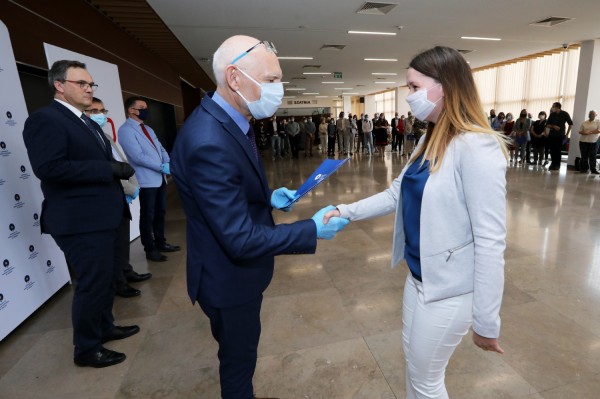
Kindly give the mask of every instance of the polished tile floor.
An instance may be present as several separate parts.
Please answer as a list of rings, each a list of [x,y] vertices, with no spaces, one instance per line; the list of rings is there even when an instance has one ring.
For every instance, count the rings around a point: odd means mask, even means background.
[[[548,172],[539,167],[508,167],[508,245],[506,253],[506,282],[501,343],[506,352],[503,356],[480,351],[467,338],[460,344],[447,370],[447,386],[452,398],[474,399],[509,398],[548,399],[596,399],[600,397],[600,212],[600,178],[567,171],[564,163],[560,172]],[[316,255],[278,256],[274,278],[265,295],[262,317],[263,327],[257,370],[254,381],[257,394],[292,399],[404,399],[404,370],[401,342],[401,300],[406,267],[390,268],[393,215],[376,220],[353,223],[332,241],[320,241]],[[0,344],[0,399],[44,398],[102,399],[219,398],[219,387],[215,345],[205,315],[187,299],[185,284],[185,251],[171,255],[167,263],[147,263],[138,239],[132,245],[132,262],[138,272],[152,271],[154,278],[137,286],[143,291],[142,297],[115,300],[115,314],[120,324],[138,323],[143,330],[137,336],[105,345],[128,355],[125,363],[104,369],[77,368],[72,364],[70,316],[71,286],[65,287],[42,308]],[[395,153],[386,152],[383,156],[357,156],[305,198],[288,214],[276,212],[276,222],[285,223],[309,217],[324,205],[350,202],[383,190],[400,173],[404,160]],[[322,160],[323,156],[272,161],[267,151],[263,157],[271,186],[297,188]],[[175,191],[169,192],[168,240],[185,246],[185,219]]]

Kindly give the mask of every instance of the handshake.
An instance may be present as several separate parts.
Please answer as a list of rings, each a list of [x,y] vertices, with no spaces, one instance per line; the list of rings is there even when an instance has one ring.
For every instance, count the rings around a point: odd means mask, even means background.
[[[349,222],[349,219],[338,217],[339,213],[335,207],[330,205],[318,211],[312,218],[316,225],[317,231],[317,238],[322,239],[331,240],[340,231],[344,229]],[[280,188],[273,191],[271,198],[271,205],[273,208],[288,212],[292,209],[294,203],[288,204],[290,200],[293,200],[296,192],[285,188]]]

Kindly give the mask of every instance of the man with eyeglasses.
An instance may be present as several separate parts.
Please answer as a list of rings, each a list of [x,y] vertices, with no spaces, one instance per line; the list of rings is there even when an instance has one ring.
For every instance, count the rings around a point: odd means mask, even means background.
[[[193,303],[197,302],[210,320],[212,333],[219,345],[221,396],[225,399],[249,399],[254,397],[252,381],[256,365],[257,351],[261,329],[260,316],[263,294],[273,275],[275,254],[315,253],[318,238],[331,239],[348,221],[338,218],[324,225],[323,216],[329,206],[318,212],[311,219],[275,225],[272,215],[273,208],[290,212],[295,192],[284,188],[271,190],[255,143],[253,130],[248,122],[251,118],[264,119],[273,116],[283,100],[282,72],[272,43],[245,36],[235,36],[226,40],[213,55],[213,70],[217,83],[217,92],[207,94],[186,121],[177,136],[172,156],[172,171],[187,219],[187,277],[188,293]]]
[[[74,291],[72,310],[74,361],[77,366],[105,367],[124,362],[125,354],[104,348],[103,344],[109,341],[126,338],[139,332],[139,326],[115,326],[112,310],[115,293],[113,282],[115,274],[122,272],[116,260],[120,250],[118,228],[123,218],[131,218],[120,181],[133,176],[134,170],[126,163],[113,160],[110,145],[98,124],[87,117],[84,112],[92,103],[93,92],[97,86],[83,64],[76,61],[61,60],[53,64],[48,75],[49,84],[54,92],[54,99],[50,105],[35,112],[25,122],[23,137],[34,173],[40,179],[44,200],[41,206],[41,232],[51,235],[63,252],[77,280]]]
[[[156,262],[163,262],[168,259],[162,252],[175,252],[180,250],[179,246],[167,243],[165,236],[166,192],[167,177],[170,173],[170,157],[151,127],[144,123],[149,113],[147,104],[144,98],[134,96],[129,98],[125,102],[125,111],[128,118],[118,131],[118,141],[124,150],[129,162],[134,168],[141,188],[139,196],[140,206],[140,220],[139,224],[142,243],[147,259]]]
[[[130,218],[123,218],[118,230],[119,238],[121,241],[121,251],[119,255],[119,261],[121,272],[115,276],[116,291],[116,295],[125,298],[139,296],[141,291],[129,285],[129,283],[136,283],[151,279],[152,273],[137,273],[129,262],[130,258]],[[86,115],[95,122],[103,129],[109,120],[107,116],[108,112],[105,108],[103,102],[99,98],[93,97],[92,105],[85,110]],[[120,180],[125,194],[128,205],[139,195],[140,188],[137,178],[134,175],[127,180]],[[104,132],[105,136],[110,143],[113,159],[127,163],[127,159],[122,151],[115,141],[114,137]]]

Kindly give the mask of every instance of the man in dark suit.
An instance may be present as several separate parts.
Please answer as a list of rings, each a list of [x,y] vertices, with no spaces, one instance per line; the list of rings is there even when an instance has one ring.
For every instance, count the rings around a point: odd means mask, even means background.
[[[252,379],[255,370],[260,332],[260,313],[263,292],[269,284],[273,275],[275,255],[287,253],[315,253],[317,238],[331,238],[348,223],[344,218],[323,225],[323,216],[328,207],[318,212],[311,220],[275,225],[271,214],[272,208],[289,211],[288,200],[295,192],[282,188],[272,191],[269,187],[262,164],[254,143],[254,133],[249,123],[250,118],[263,119],[273,115],[281,103],[283,92],[281,81],[282,74],[273,44],[246,36],[234,36],[223,43],[214,55],[213,68],[217,83],[217,91],[206,95],[201,104],[189,117],[178,134],[171,159],[172,171],[187,218],[187,271],[188,293],[193,303],[197,301],[210,320],[212,333],[219,344],[221,394],[224,399],[249,399],[254,397]]]
[[[41,223],[42,233],[50,234],[64,253],[66,258],[77,278],[72,307],[74,362],[79,366],[104,367],[125,361],[125,354],[104,348],[102,343],[128,337],[140,331],[138,326],[115,327],[112,312],[115,289],[113,281],[114,274],[120,272],[120,265],[115,261],[120,250],[117,230],[123,217],[131,218],[120,181],[131,177],[135,171],[127,164],[115,161],[111,154],[110,146],[98,124],[90,120],[83,112],[92,102],[93,90],[97,87],[82,62],[63,60],[53,63],[48,76],[50,86],[54,91],[54,99],[50,105],[35,112],[25,122],[23,134],[29,158],[35,175],[40,179],[44,200],[42,204]]]

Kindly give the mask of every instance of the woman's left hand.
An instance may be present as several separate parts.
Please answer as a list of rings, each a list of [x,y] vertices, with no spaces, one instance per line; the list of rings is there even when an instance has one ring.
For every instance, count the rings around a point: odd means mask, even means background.
[[[474,331],[472,336],[474,344],[485,351],[491,351],[503,354],[504,350],[499,346],[498,338],[488,338],[481,336]]]

